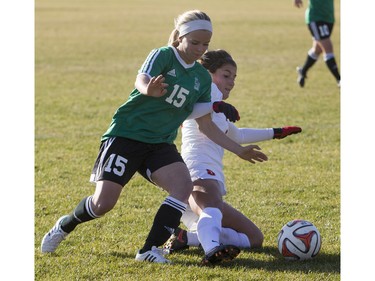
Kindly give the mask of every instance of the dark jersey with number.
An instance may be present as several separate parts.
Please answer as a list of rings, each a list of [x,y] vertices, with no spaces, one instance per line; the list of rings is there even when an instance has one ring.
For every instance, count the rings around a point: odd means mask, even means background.
[[[334,4],[333,0],[309,0],[309,7],[306,9],[305,18],[306,23],[308,24],[312,22],[321,22],[334,23]]]
[[[152,50],[138,72],[154,77],[162,74],[165,78],[165,83],[168,84],[167,93],[161,97],[152,97],[141,94],[136,88],[132,91],[127,101],[117,109],[113,117],[112,122],[106,133],[102,137],[102,141],[112,136],[119,136],[147,143],[173,143],[177,135],[178,128],[182,123],[191,113],[196,102],[210,102],[211,98],[211,77],[205,68],[200,64],[196,62],[188,65],[182,59],[174,47],[169,46]]]

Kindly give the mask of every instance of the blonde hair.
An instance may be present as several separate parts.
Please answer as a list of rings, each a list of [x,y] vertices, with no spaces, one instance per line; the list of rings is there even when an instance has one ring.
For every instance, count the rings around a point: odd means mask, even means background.
[[[168,43],[169,46],[177,47],[179,44],[178,37],[179,39],[179,29],[181,25],[195,20],[205,20],[211,22],[209,16],[205,13],[201,11],[197,10],[191,10],[185,12],[177,17],[174,21],[175,25],[174,29],[170,35]]]

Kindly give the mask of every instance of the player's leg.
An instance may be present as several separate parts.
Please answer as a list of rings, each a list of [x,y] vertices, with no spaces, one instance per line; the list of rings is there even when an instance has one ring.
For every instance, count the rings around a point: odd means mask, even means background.
[[[324,60],[328,68],[332,74],[335,78],[339,85],[341,79],[335,58],[333,50],[333,46],[330,37],[332,33],[333,27],[333,23],[321,22],[311,22],[309,26],[310,31],[313,36],[314,40],[316,43],[316,50],[320,49],[320,52],[324,52]]]
[[[101,144],[99,153],[93,169],[93,174],[91,180],[96,183],[96,188],[94,194],[81,200],[70,215],[66,215],[60,218],[49,232],[45,234],[42,240],[41,247],[41,252],[54,252],[61,242],[65,239],[67,235],[75,229],[77,225],[100,217],[111,210],[115,205],[119,197],[123,187],[135,172],[139,159],[132,160],[131,158],[128,159],[126,173],[124,169],[117,169],[117,164],[121,163],[121,159],[126,159],[126,149],[133,150],[132,144],[127,143],[126,139],[118,138],[111,138]],[[115,161],[115,158],[120,160]],[[115,168],[116,173],[113,173]],[[133,167],[133,162],[135,162]]]
[[[174,233],[170,237],[164,245],[164,249],[172,253],[184,250],[189,248],[189,246],[198,247],[200,244],[198,237],[197,230],[197,223],[200,217],[192,211],[189,205],[188,205],[186,210],[181,217],[181,221],[188,230],[187,231],[179,227],[175,229]]]
[[[205,180],[199,179],[194,182],[194,189],[189,199],[189,204],[194,213],[200,216],[197,223],[197,229],[198,237],[204,251],[207,253],[214,248],[220,245],[221,222],[222,218],[221,206],[222,204],[222,197],[220,193],[218,184],[216,180],[205,179]]]
[[[181,162],[177,162],[161,168],[152,174],[152,178],[153,182],[168,192],[169,194],[159,208],[155,216],[151,229],[142,248],[138,252],[135,259],[138,261],[146,261],[162,263],[170,263],[170,261],[164,258],[162,251],[158,247],[164,244],[179,225],[182,214],[185,210],[187,205],[187,199],[192,189],[192,183],[185,164]]]
[[[157,247],[164,244],[179,225],[182,214],[186,209],[187,204],[187,199],[192,189],[192,183],[187,169],[185,164],[181,162],[178,162],[162,167],[152,174],[152,180],[159,186],[166,190],[169,194],[161,205],[154,218],[154,221],[152,227],[144,245],[139,253],[143,253],[150,250],[153,245]]]
[[[147,179],[165,190],[169,193],[155,215],[152,227],[143,246],[136,255],[136,260],[141,261],[146,261],[167,263],[171,261],[165,259],[151,260],[147,257],[149,254],[154,255],[154,250],[159,251],[158,247],[164,244],[179,225],[181,217],[186,209],[188,198],[191,193],[193,186],[189,172],[179,153],[174,145],[165,144],[163,147],[154,150],[152,154],[148,156],[147,160],[139,171]]]
[[[263,235],[260,229],[249,219],[239,211],[232,207],[227,202],[223,202],[222,210],[223,216],[221,233],[220,234],[220,243],[227,245],[233,245],[242,248],[257,248],[262,246],[263,240]],[[190,210],[188,210],[182,218],[182,221],[187,228],[187,231],[180,228],[176,229],[175,233],[170,238],[166,244],[165,248],[169,249],[172,253],[176,251],[180,251],[186,249],[190,246],[196,247],[200,246],[200,243],[196,229],[196,225],[199,217]]]
[[[239,241],[233,245],[238,245],[239,247],[248,248],[246,245],[247,244],[246,237],[249,241],[249,247],[254,248],[261,247],[264,239],[263,233],[261,231],[252,221],[239,211],[224,201],[222,210],[223,212],[223,219],[222,223],[223,227],[223,232],[224,236],[222,237],[223,241],[227,241],[227,243],[235,243],[234,241]],[[235,232],[231,231],[234,230]]]
[[[323,50],[322,49],[318,42],[326,36],[325,30],[319,27],[323,24],[320,22],[312,22],[308,24],[308,28],[312,36],[313,43],[311,48],[308,52],[306,59],[302,67],[297,67],[298,78],[297,79],[298,84],[302,87],[304,87],[305,81],[307,77],[307,73],[310,68],[316,63],[319,57]]]
[[[315,64],[319,57],[322,52],[322,50],[320,46],[316,40],[314,38],[312,42],[312,46],[308,51],[306,59],[301,69],[301,74],[306,77],[307,77],[307,73],[310,68]]]
[[[335,58],[332,41],[331,41],[330,37],[323,39],[318,42],[320,47],[323,49],[324,53],[324,60],[328,68],[331,73],[335,78],[338,84],[339,85],[341,78],[337,64]]]
[[[120,184],[108,181],[101,181],[97,183],[97,187],[94,195],[83,198],[70,215],[67,215],[60,218],[55,225],[43,238],[41,246],[41,252],[54,252],[58,246],[67,235],[74,230],[77,225],[100,217],[112,209],[115,205],[120,195],[122,188]]]
[[[221,228],[222,220],[222,215],[221,208],[223,203],[222,199],[220,186],[216,180],[206,179],[199,179],[194,182],[194,189],[189,199],[189,204],[192,210],[197,214],[199,214],[199,218],[197,224],[197,231],[198,239],[205,253],[205,256],[202,261],[202,264],[212,264],[233,259],[239,254],[240,250],[233,245],[221,243],[220,239],[222,227]]]
[[[223,216],[222,221],[222,227],[220,235],[220,243],[227,245],[233,245],[242,248],[257,248],[262,246],[264,237],[261,231],[252,221],[239,211],[231,206],[227,202],[223,202],[222,207],[222,212]],[[189,246],[200,246],[200,241],[198,238],[198,233],[193,229],[195,224],[191,223],[194,218],[193,215],[183,217],[183,224],[192,226],[186,231],[179,228],[171,238],[167,246],[165,246],[173,251],[185,249]]]
[[[78,204],[73,213],[61,222],[61,226],[62,230],[68,233],[74,230],[77,225],[102,216],[108,212],[113,209],[121,193],[123,187],[119,184],[114,182],[104,180],[97,182],[95,192],[93,195],[85,198]]]
[[[297,81],[301,87],[304,87],[305,81],[307,77],[307,73],[310,68],[316,63],[319,57],[319,56],[322,52],[322,50],[315,39],[313,39],[312,47],[308,50],[307,56],[304,63],[302,67],[297,67],[297,71],[298,75]]]

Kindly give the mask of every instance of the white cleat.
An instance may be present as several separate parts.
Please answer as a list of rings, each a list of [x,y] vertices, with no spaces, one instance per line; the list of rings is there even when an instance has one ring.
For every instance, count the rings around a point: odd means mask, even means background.
[[[156,263],[165,263],[169,264],[172,262],[171,261],[165,258],[164,255],[169,253],[165,251],[165,250],[157,248],[156,246],[153,246],[152,249],[142,254],[141,254],[138,252],[135,258],[136,261],[144,261]]]
[[[62,230],[60,225],[62,220],[67,217],[69,216],[67,215],[66,215],[62,217],[58,219],[58,220],[54,226],[49,232],[45,234],[42,240],[41,247],[41,252],[44,253],[50,253],[55,252],[56,249],[59,245],[65,238],[68,234]]]

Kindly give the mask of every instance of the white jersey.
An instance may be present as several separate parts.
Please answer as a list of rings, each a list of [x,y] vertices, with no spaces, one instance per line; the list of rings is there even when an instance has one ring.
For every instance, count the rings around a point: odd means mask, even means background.
[[[205,135],[199,131],[197,122],[193,119],[189,120],[184,120],[182,127],[182,139],[181,154],[190,172],[191,177],[193,181],[199,179],[214,179],[218,181],[222,187],[222,196],[226,193],[222,159],[224,154],[224,149],[212,141]],[[218,126],[221,131],[227,134],[229,127],[229,122],[223,113],[218,113],[212,112],[212,121]],[[211,102],[222,101],[222,94],[216,85],[212,82],[211,89]]]
[[[226,194],[225,180],[223,172],[223,165],[222,160],[224,153],[224,149],[212,141],[205,135],[199,131],[197,123],[194,119],[184,120],[182,127],[182,139],[181,154],[189,170],[192,180],[203,179],[214,179],[218,181],[221,187],[221,194],[224,195]],[[229,137],[237,143],[242,144],[262,141],[272,139],[274,135],[273,128],[258,129],[246,128],[238,128],[233,124],[228,121],[223,113],[216,113],[211,113],[213,122]],[[181,220],[190,231],[196,231],[197,224],[199,217],[188,206],[186,210],[183,214]],[[211,88],[211,102],[222,101],[222,93],[213,82]]]

